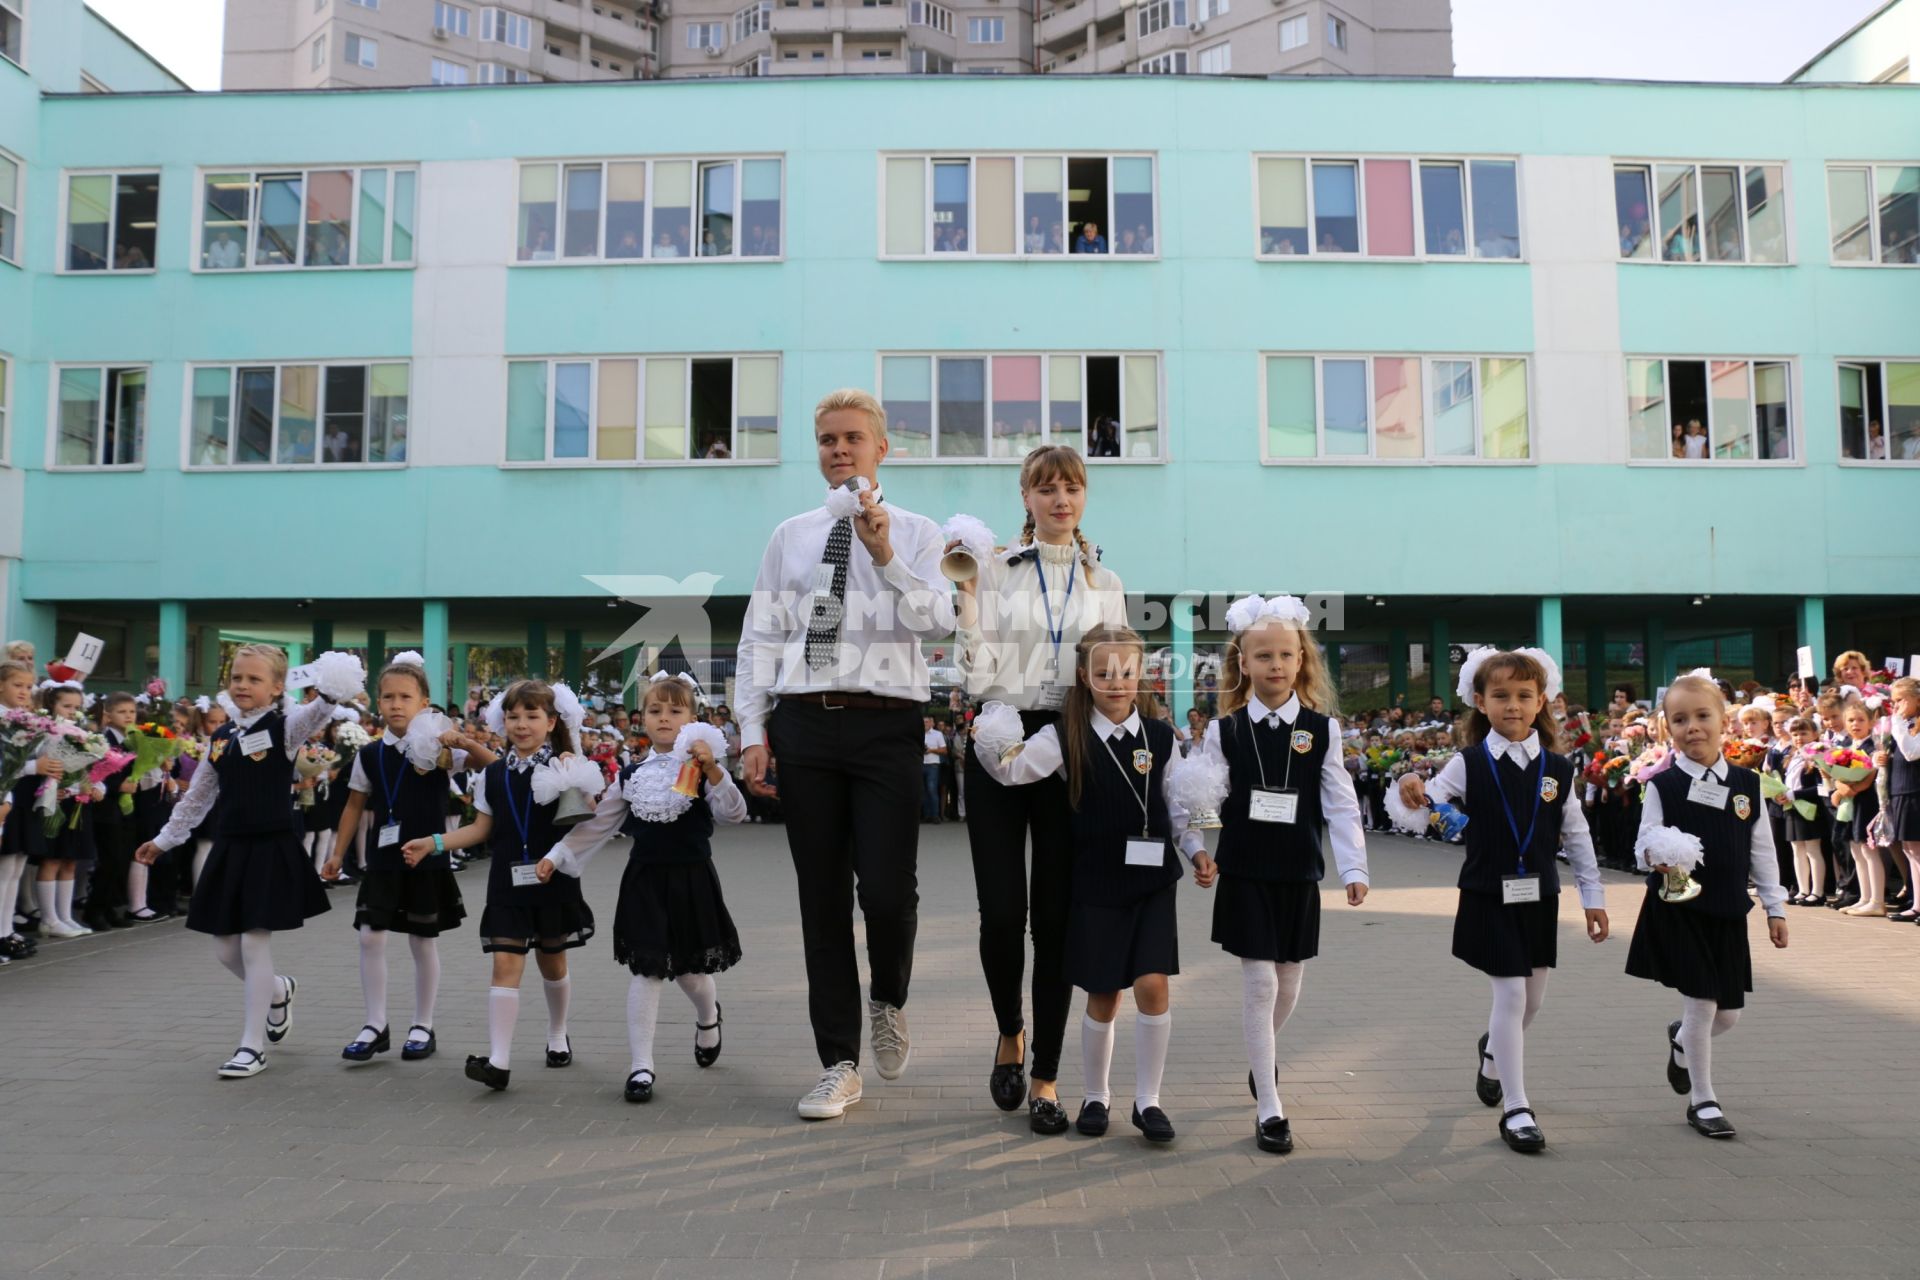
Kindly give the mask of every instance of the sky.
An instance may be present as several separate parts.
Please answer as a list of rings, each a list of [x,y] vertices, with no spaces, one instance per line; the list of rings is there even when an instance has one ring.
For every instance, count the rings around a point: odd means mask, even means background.
[[[1529,76],[1677,80],[1779,82],[1881,4],[1880,0],[1576,0],[1453,0],[1456,73],[1465,76]],[[197,89],[219,87],[223,0],[87,0],[93,7]]]

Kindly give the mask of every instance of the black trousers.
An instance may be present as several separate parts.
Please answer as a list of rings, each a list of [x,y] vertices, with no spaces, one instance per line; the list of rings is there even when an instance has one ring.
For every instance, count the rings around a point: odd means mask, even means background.
[[[1065,779],[1054,777],[1033,784],[1009,787],[995,781],[970,751],[965,770],[968,833],[980,913],[979,955],[1000,1034],[1011,1037],[1023,1029],[1022,1005],[1027,933],[1030,923],[1034,950],[1031,992],[1034,1015],[1031,1076],[1055,1081],[1073,990],[1063,971],[1073,853],[1071,823]],[[1053,714],[1023,712],[1029,734],[1058,719]],[[1027,858],[1028,833],[1033,847],[1030,870]]]
[[[127,881],[132,852],[138,846],[132,819],[116,815],[116,821],[100,822],[96,814],[95,835],[96,855],[87,894],[87,913],[90,917],[103,918],[113,912],[123,911],[127,905]],[[107,797],[98,803],[104,806],[117,806],[118,798],[111,790]]]
[[[852,910],[856,893],[866,926],[871,999],[899,1007],[906,1006],[917,926],[917,846],[920,816],[922,719],[920,709],[833,709],[791,700],[779,702],[768,722],[769,747],[775,760],[789,846],[796,872],[812,1026],[822,1067],[845,1061],[859,1062],[864,1009],[854,944]]]

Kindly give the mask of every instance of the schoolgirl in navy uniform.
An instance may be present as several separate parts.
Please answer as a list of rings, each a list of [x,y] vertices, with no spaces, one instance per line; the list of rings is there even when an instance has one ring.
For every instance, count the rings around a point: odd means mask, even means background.
[[[1547,1144],[1527,1097],[1524,1080],[1524,1035],[1544,1000],[1547,979],[1557,962],[1558,880],[1555,851],[1566,852],[1579,889],[1587,936],[1597,944],[1608,937],[1609,921],[1590,833],[1576,798],[1571,762],[1554,751],[1558,731],[1548,706],[1561,687],[1557,664],[1541,649],[1498,651],[1485,647],[1473,650],[1462,665],[1457,692],[1472,708],[1460,723],[1461,749],[1429,784],[1410,774],[1401,780],[1400,801],[1411,808],[1432,799],[1457,805],[1468,815],[1452,954],[1488,975],[1493,989],[1488,1031],[1479,1041],[1476,1093],[1486,1106],[1505,1105],[1498,1133],[1511,1149],[1532,1154]]]
[[[1781,811],[1784,834],[1794,853],[1796,882],[1801,894],[1792,900],[1794,905],[1811,906],[1832,905],[1825,895],[1827,864],[1823,845],[1830,816],[1821,789],[1822,777],[1803,753],[1817,742],[1817,731],[1811,715],[1796,715],[1787,724],[1789,739],[1781,754],[1784,791],[1775,801]],[[1813,817],[1803,817],[1793,802],[1800,802],[1812,807]]]
[[[1860,889],[1860,902],[1842,909],[1842,915],[1883,917],[1889,914],[1886,896],[1888,871],[1879,846],[1873,841],[1869,827],[1880,812],[1874,771],[1858,782],[1829,782],[1836,804],[1835,821],[1855,867],[1855,881]],[[1870,756],[1874,753],[1873,714],[1859,696],[1849,695],[1844,699],[1840,715],[1841,731],[1838,742]],[[1838,822],[1837,801],[1852,799],[1852,808],[1846,823]]]
[[[1626,973],[1678,990],[1683,998],[1682,1017],[1668,1025],[1666,1071],[1671,1088],[1690,1097],[1686,1120],[1697,1132],[1712,1138],[1732,1138],[1736,1132],[1717,1101],[1711,1079],[1711,1040],[1733,1027],[1753,986],[1746,917],[1752,906],[1747,884],[1751,880],[1767,913],[1769,938],[1777,949],[1788,946],[1785,899],[1769,825],[1764,818],[1758,774],[1723,759],[1726,702],[1704,668],[1678,678],[1664,696],[1665,719],[1673,752],[1672,763],[1648,781],[1635,859],[1650,876],[1626,962]],[[1689,901],[1668,902],[1659,894],[1676,851],[1688,847],[1700,861],[1689,874],[1703,889]]]
[[[96,854],[92,805],[106,797],[104,784],[92,783],[88,803],[82,803],[77,788],[63,788],[57,808],[61,819],[54,834],[48,835],[37,810],[22,816],[28,820],[16,823],[30,864],[35,870],[35,893],[41,916],[40,931],[43,937],[72,938],[89,935],[94,931],[72,915],[78,864],[94,862]],[[39,687],[41,703],[45,715],[84,727],[83,710],[86,696],[80,683],[45,681]]]
[[[26,958],[37,951],[37,944],[13,929],[13,915],[28,860],[24,832],[26,823],[39,820],[33,812],[34,799],[42,780],[40,761],[29,762],[15,778],[0,778],[0,836],[0,920],[0,962]],[[34,671],[30,663],[10,659],[0,660],[0,709],[28,711],[33,707]],[[48,761],[44,767],[51,774],[59,767]]]
[[[1889,792],[1887,822],[1894,849],[1906,858],[1909,886],[1913,887],[1914,905],[1891,918],[1903,922],[1920,921],[1920,680],[1908,675],[1893,682],[1890,691],[1890,736],[1875,755],[1876,767],[1888,770]]]
[[[302,745],[331,716],[335,702],[358,694],[364,683],[364,667],[351,655],[328,652],[311,666],[317,697],[287,708],[282,701],[288,675],[286,652],[270,644],[245,644],[234,652],[226,689],[236,715],[212,737],[207,757],[158,836],[138,848],[135,857],[149,865],[163,852],[181,846],[218,802],[212,849],[194,887],[186,927],[213,936],[219,962],[244,983],[244,1015],[239,1047],[217,1072],[223,1078],[244,1078],[266,1069],[265,1044],[282,1042],[291,1029],[296,981],[273,971],[271,940],[273,932],[299,928],[306,919],[328,910],[325,892],[305,852],[292,804],[293,759]]]
[[[1309,632],[1310,614],[1305,603],[1290,595],[1266,599],[1253,595],[1235,602],[1226,615],[1230,637],[1221,674],[1220,716],[1205,733],[1202,756],[1227,768],[1231,788],[1220,810],[1221,828],[1215,855],[1220,880],[1214,899],[1212,940],[1241,961],[1243,992],[1242,1027],[1251,1068],[1248,1082],[1256,1098],[1255,1144],[1271,1153],[1288,1153],[1294,1144],[1278,1093],[1275,1039],[1298,1003],[1305,961],[1318,955],[1323,843],[1331,843],[1348,905],[1359,906],[1368,895],[1369,877],[1359,798],[1343,759],[1344,741],[1324,658]]]

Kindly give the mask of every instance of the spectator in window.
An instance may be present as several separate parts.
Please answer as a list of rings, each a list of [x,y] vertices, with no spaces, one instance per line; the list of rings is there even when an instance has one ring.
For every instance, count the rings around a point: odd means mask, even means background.
[[[1343,249],[1330,230],[1323,230],[1319,246],[1319,253],[1341,253]]]
[[[1637,248],[1641,238],[1634,233],[1628,225],[1622,225],[1619,230],[1619,241],[1621,257],[1631,257]]]
[[[687,226],[681,226],[674,229],[674,240],[679,250],[678,257],[690,257],[690,232]]]
[[[657,235],[653,257],[658,258],[677,258],[681,256],[678,246],[674,242],[671,233],[662,229]],[[547,256],[551,257],[550,251]]]
[[[1116,250],[1117,253],[1131,255],[1141,252],[1135,236],[1135,232],[1131,229],[1123,229],[1120,234],[1119,243]]]
[[[1709,456],[1708,441],[1703,424],[1698,418],[1688,419],[1684,441],[1684,456],[1689,459],[1704,459]]]
[[[1685,435],[1684,426],[1681,422],[1675,421],[1672,426],[1670,445],[1671,456],[1676,459],[1683,459],[1686,455],[1684,439]]]
[[[1108,250],[1107,240],[1099,234],[1099,228],[1096,222],[1090,220],[1083,223],[1079,234],[1075,241],[1073,251],[1078,254],[1105,254]]]
[[[702,256],[720,256],[723,252],[719,245],[715,234],[712,229],[703,230],[700,252]]]
[[[1029,217],[1029,225],[1024,237],[1025,253],[1034,254],[1045,252],[1046,239],[1041,220],[1037,214]]]
[[[642,256],[642,247],[634,230],[628,229],[622,233],[619,241],[609,256],[616,258],[638,258]]]
[[[1463,255],[1465,251],[1463,234],[1461,228],[1455,227],[1448,230],[1445,240],[1447,254],[1456,256]]]
[[[968,237],[967,228],[963,225],[954,228],[952,233],[950,247],[952,251],[957,253],[966,252],[968,247]]]
[[[536,261],[551,261],[555,257],[550,234],[546,228],[542,227],[534,230],[531,242],[522,252],[522,259]]]
[[[242,264],[242,246],[224,229],[217,233],[214,243],[206,249],[205,264],[210,269],[238,269]]]
[[[115,257],[115,268],[121,270],[131,270],[148,269],[151,265],[145,254],[138,245],[123,245],[118,248]]]
[[[1119,423],[1110,416],[1101,416],[1095,420],[1089,448],[1089,457],[1121,457]]]
[[[1154,238],[1145,224],[1141,224],[1134,231],[1138,252],[1144,254],[1152,254],[1156,251]]]
[[[1872,460],[1887,460],[1889,456],[1887,441],[1882,424],[1877,418],[1869,421],[1867,436],[1867,459]]]
[[[725,442],[716,437],[708,446],[704,454],[705,459],[727,459],[732,457],[730,450]]]
[[[1051,227],[1046,248],[1046,252],[1054,254],[1064,253],[1065,248],[1061,223],[1055,222]]]

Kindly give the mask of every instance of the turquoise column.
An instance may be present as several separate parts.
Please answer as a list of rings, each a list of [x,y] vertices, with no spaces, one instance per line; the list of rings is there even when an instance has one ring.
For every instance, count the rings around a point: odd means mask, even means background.
[[[366,664],[369,670],[370,678],[376,675],[379,670],[387,664],[387,632],[383,629],[369,629],[367,636]]]
[[[620,656],[621,668],[621,683],[620,703],[631,711],[637,704],[634,687],[642,655],[643,645],[633,644],[623,649]]]
[[[1194,704],[1193,681],[1194,646],[1192,607],[1196,602],[1194,597],[1183,595],[1174,597],[1170,603],[1169,622],[1173,654],[1173,669],[1168,684],[1169,701],[1175,725],[1185,727],[1188,712]]]
[[[1648,617],[1643,624],[1644,667],[1646,687],[1638,691],[1640,697],[1651,701],[1658,689],[1668,683],[1668,663],[1665,621],[1659,617]]]
[[[448,695],[450,700],[449,705],[455,715],[464,707],[470,682],[470,645],[457,643],[451,647],[452,675]]]
[[[1811,648],[1815,675],[1825,683],[1830,675],[1826,643],[1824,597],[1804,597],[1797,603],[1796,614],[1797,645]]]
[[[1536,602],[1535,615],[1535,644],[1549,654],[1564,673],[1566,665],[1562,609],[1562,600],[1558,597],[1542,597]]]
[[[1341,669],[1341,649],[1340,642],[1329,634],[1328,638],[1322,646],[1328,672],[1328,681],[1338,695],[1340,689]]]
[[[197,660],[193,683],[210,694],[221,687],[221,631],[216,627],[204,626],[199,628],[196,640],[197,648]]]
[[[423,601],[422,618],[422,652],[425,659],[431,702],[444,707],[448,705],[447,694],[446,667],[448,653],[449,611],[447,602],[443,600]]]
[[[1389,695],[1391,700],[1397,703],[1408,693],[1408,639],[1405,627],[1391,627],[1388,634]]]
[[[1771,669],[1773,661],[1771,647],[1768,642],[1768,632],[1763,628],[1755,627],[1750,632],[1751,662],[1754,679],[1773,688],[1777,682],[1773,679]]]
[[[1588,627],[1585,642],[1586,657],[1587,689],[1586,705],[1590,709],[1605,707],[1609,699],[1607,688],[1606,629],[1602,624]]]
[[[1435,617],[1429,623],[1429,641],[1432,651],[1430,670],[1433,694],[1442,698],[1446,707],[1457,711],[1453,675],[1450,658],[1450,631],[1448,621],[1442,617]]]
[[[582,632],[577,629],[568,629],[563,632],[563,677],[570,687],[579,692],[584,682],[585,669]]]
[[[527,639],[527,675],[532,678],[544,680],[548,676],[547,653],[547,630],[544,621],[537,620],[528,622]]]
[[[314,619],[311,628],[311,643],[313,651],[317,654],[335,649],[334,628],[332,620]]]
[[[159,650],[158,675],[165,683],[170,697],[183,697],[187,687],[187,649],[188,621],[186,604],[180,601],[161,601],[159,605],[158,646]]]

